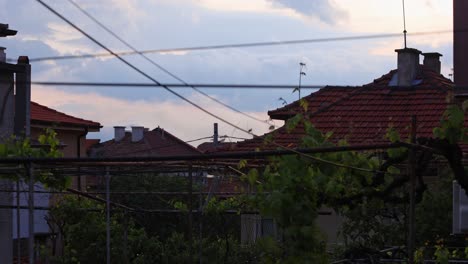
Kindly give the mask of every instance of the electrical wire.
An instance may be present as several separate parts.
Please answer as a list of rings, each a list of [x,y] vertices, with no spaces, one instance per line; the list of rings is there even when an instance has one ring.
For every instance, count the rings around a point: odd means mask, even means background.
[[[257,42],[234,44],[227,44],[189,47],[176,48],[158,49],[142,50],[137,52],[131,51],[116,52],[116,54],[121,56],[134,55],[140,53],[144,54],[155,53],[187,52],[191,51],[213,50],[239,48],[262,47],[269,46],[292,45],[316,43],[336,42],[345,41],[392,38],[401,37],[401,33],[389,33],[385,34],[374,34],[350,36],[341,37],[319,38],[295,40],[277,41]],[[104,53],[96,53],[94,54],[66,55],[64,56],[51,56],[32,58],[28,61],[32,62],[51,61],[57,60],[80,59],[87,58],[106,57],[113,56],[112,54]],[[468,29],[456,31],[450,30],[426,31],[416,32],[406,34],[409,36],[424,36],[446,34],[451,33],[468,32]],[[8,62],[17,61],[13,59],[8,59]]]
[[[132,45],[123,39],[108,27],[95,18],[95,17],[85,10],[75,2],[72,0],[68,0],[69,4],[70,3],[90,19],[97,24],[108,33],[110,34],[134,52],[135,52],[147,61],[159,69],[173,78],[186,85],[188,85],[188,83],[159,64],[155,62],[155,61],[144,54],[140,52]],[[213,101],[231,110],[247,117],[253,120],[270,125],[272,124],[266,120],[262,120],[254,116],[250,115],[219,100],[198,89],[195,87],[190,87],[195,91]]]
[[[35,0],[47,9],[54,14],[81,33],[96,44],[107,51],[128,66],[134,70],[148,79],[152,81],[156,84],[161,85],[159,82],[140,69],[129,62],[97,40],[72,22],[66,18],[57,11],[51,7],[41,0]],[[271,144],[299,155],[310,159],[315,161],[335,166],[340,167],[351,169],[363,172],[367,172],[374,173],[378,171],[355,167],[337,163],[319,158],[282,145],[273,141]],[[253,133],[249,130],[244,129],[207,110],[188,99],[167,87],[166,86],[162,86],[168,91],[195,107],[209,115],[239,130],[256,138],[261,138]],[[391,173],[385,172],[383,172],[389,174]]]
[[[292,89],[297,87],[297,85],[279,84],[186,84],[164,83],[157,84],[153,83],[133,83],[111,82],[59,82],[37,81],[33,81],[30,83],[34,85],[51,86],[84,86],[107,87],[144,87],[149,88],[158,87],[185,88],[201,87],[206,88],[230,88],[235,89],[239,88],[270,89]],[[301,89],[320,89],[326,86],[339,86],[337,85],[301,85]]]
[[[146,78],[150,80],[156,84],[161,85],[158,81],[137,67],[114,52],[109,48],[103,44],[69,20],[42,0],[35,0],[47,9],[54,14],[81,33],[96,44],[107,51],[129,67],[131,68]],[[252,134],[251,130],[247,130],[238,126],[231,122],[209,111],[197,104],[186,98],[180,94],[165,86],[161,86],[165,89],[177,97],[190,104],[196,108],[213,117],[224,123],[225,123],[243,132],[248,134]]]

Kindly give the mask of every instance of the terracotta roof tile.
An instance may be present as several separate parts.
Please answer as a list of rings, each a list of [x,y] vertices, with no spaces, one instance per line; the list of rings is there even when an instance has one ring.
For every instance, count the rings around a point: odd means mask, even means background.
[[[158,127],[150,131],[144,131],[143,140],[136,142],[131,142],[131,132],[126,132],[126,133],[123,139],[117,142],[113,139],[94,146],[91,151],[91,155],[95,157],[137,157],[160,156],[189,155],[202,154],[199,150],[164,130]]]
[[[75,117],[55,110],[35,102],[31,102],[30,107],[31,105],[31,123],[49,123],[66,125],[95,128],[99,129],[101,127],[100,123]]]
[[[349,144],[371,144],[388,142],[384,137],[388,128],[391,126],[398,130],[403,138],[407,137],[409,133],[409,127],[412,115],[417,115],[417,136],[422,137],[431,137],[433,128],[440,124],[440,119],[447,106],[446,98],[453,90],[453,83],[448,79],[422,66],[416,78],[423,80],[420,84],[410,87],[394,87],[388,85],[396,70],[391,71],[369,84],[358,87],[326,87],[303,98],[309,102],[308,114],[313,125],[323,132],[333,131],[332,140],[337,141],[346,138]],[[300,125],[288,134],[284,126],[270,133],[276,142],[291,147],[299,147],[304,129]],[[260,138],[239,142],[224,151],[251,151],[257,149],[277,149],[275,145],[266,145],[262,142],[265,135]],[[303,111],[297,101],[282,108],[268,112],[272,118],[280,118],[289,117]],[[318,107],[324,98],[328,103],[324,106]]]

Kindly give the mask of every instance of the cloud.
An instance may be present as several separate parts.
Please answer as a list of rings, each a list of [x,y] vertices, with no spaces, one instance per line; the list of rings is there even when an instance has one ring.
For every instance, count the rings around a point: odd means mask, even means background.
[[[189,104],[177,102],[154,100],[149,101],[137,100],[127,100],[107,97],[96,93],[71,93],[52,88],[35,86],[32,91],[32,99],[39,103],[78,117],[100,122],[104,127],[98,137],[108,140],[112,135],[112,126],[123,125],[128,127],[132,125],[141,125],[152,129],[159,126],[184,140],[188,140],[212,135],[212,127],[215,122],[219,123],[219,135],[225,135],[243,137],[249,137],[246,133],[237,130],[194,108]],[[268,131],[268,125],[250,119],[216,105],[212,102],[193,94],[189,99],[201,105],[211,112],[223,117],[244,129],[251,129],[256,134],[262,134]],[[261,119],[267,119],[267,114],[258,112],[247,113]]]
[[[342,20],[347,18],[347,13],[343,10],[336,6],[333,1],[327,0],[316,0],[312,1],[308,0],[267,0],[274,4],[294,10],[297,13],[310,18],[315,17],[328,24],[333,25]]]

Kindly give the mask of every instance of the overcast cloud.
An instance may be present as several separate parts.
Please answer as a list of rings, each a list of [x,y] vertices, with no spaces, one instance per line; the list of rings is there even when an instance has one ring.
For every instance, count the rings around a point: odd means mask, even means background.
[[[138,49],[172,48],[237,43],[290,40],[401,32],[401,2],[383,0],[158,0],[73,0]],[[361,85],[369,82],[396,67],[395,49],[402,47],[402,38],[351,41],[199,51],[174,54],[147,54],[154,60],[189,83],[278,84],[298,84],[299,62],[307,63],[306,75],[301,84]],[[158,124],[186,140],[209,134],[214,120],[161,89],[74,87],[44,88],[33,86],[33,100],[73,115],[98,121],[105,125],[101,137],[107,138],[113,125],[141,124],[152,127]],[[103,50],[56,17],[33,0],[0,0],[0,23],[8,23],[12,29],[18,30],[17,36],[0,39],[0,46],[6,47],[7,56],[14,59],[21,55],[36,57],[103,52]],[[100,58],[32,63],[32,80],[37,81],[126,82],[149,82],[116,59],[110,58]],[[279,96],[290,102],[297,99],[297,94],[289,90],[205,89],[207,93],[238,109],[266,119],[266,111],[282,106]],[[414,0],[407,3],[407,23],[409,32],[451,29],[451,7],[446,0],[431,0],[429,7],[426,0]],[[66,1],[45,0],[54,8],[114,51],[128,50]],[[442,72],[447,75],[452,67],[451,34],[420,37],[408,37],[409,46],[425,51],[437,51],[443,53]],[[194,100],[232,122],[262,134],[267,128],[261,123],[252,123],[244,117],[198,97],[189,89],[179,89],[178,92]],[[137,56],[124,57],[160,82],[176,82],[172,78]],[[308,89],[303,95],[313,91]],[[226,134],[231,132],[226,126]]]
[[[334,25],[338,22],[345,20],[347,17],[347,12],[338,7],[332,0],[271,0],[267,0],[278,5],[292,9],[296,12],[304,16],[309,17],[315,17],[328,24]]]

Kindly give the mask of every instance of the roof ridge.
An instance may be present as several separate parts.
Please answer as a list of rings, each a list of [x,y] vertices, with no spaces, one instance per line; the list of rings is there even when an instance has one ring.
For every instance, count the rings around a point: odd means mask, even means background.
[[[156,129],[150,130],[156,132],[157,129],[162,130],[164,130],[164,133],[169,135],[171,137],[177,141],[179,141],[179,142],[184,144],[188,146],[194,150],[196,150],[198,152],[202,153],[202,152],[193,146],[184,141],[167,131],[162,128],[161,129],[158,125],[158,127],[154,128]]]
[[[31,104],[34,104],[39,107],[44,108],[49,111],[53,112],[57,114],[63,115],[70,118],[82,121],[93,123],[98,126],[100,126],[102,125],[98,122],[97,122],[90,120],[77,117],[67,114],[63,112],[61,112],[49,107],[38,103],[33,101],[30,101]],[[68,123],[66,122],[65,122],[63,123]],[[58,123],[60,123],[59,121]]]

